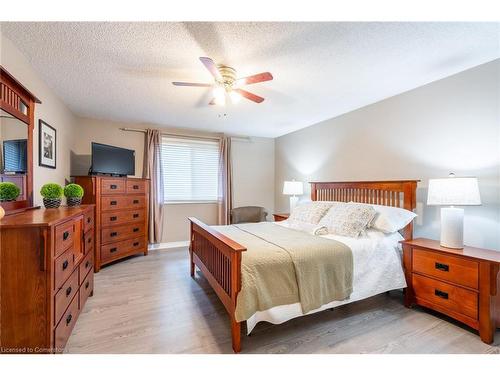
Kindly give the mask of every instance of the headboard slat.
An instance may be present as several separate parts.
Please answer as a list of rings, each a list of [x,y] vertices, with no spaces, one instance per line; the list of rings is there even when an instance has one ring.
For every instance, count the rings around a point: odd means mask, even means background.
[[[359,181],[337,182],[310,182],[311,186],[311,200],[327,201],[354,202],[383,205],[403,208],[411,211],[416,208],[416,191],[417,183],[421,180],[400,180],[396,181]],[[401,231],[405,239],[412,239],[413,235],[413,223],[410,223]]]

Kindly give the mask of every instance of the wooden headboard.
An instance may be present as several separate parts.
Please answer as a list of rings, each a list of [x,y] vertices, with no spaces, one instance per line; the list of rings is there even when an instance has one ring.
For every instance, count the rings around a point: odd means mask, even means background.
[[[403,208],[412,211],[416,208],[416,191],[417,183],[421,180],[401,180],[397,181],[361,181],[339,182],[310,182],[311,186],[311,199],[314,201],[326,201],[355,202],[390,206]],[[412,239],[413,235],[413,221],[401,231],[405,239]]]

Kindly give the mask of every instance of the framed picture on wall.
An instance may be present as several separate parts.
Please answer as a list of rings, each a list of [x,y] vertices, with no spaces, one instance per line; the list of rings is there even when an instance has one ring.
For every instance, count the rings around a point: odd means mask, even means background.
[[[47,124],[43,120],[39,120],[39,165],[45,167],[52,168],[56,169],[56,129]]]

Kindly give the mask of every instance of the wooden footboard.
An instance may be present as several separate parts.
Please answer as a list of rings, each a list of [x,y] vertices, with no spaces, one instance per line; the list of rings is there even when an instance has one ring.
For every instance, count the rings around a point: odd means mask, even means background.
[[[231,325],[232,345],[234,352],[240,352],[241,348],[241,323],[236,321],[235,316],[235,312],[238,293],[241,289],[241,255],[242,251],[247,251],[244,247],[210,227],[196,218],[189,217],[191,229],[189,253],[190,251],[190,268],[191,276],[195,277],[195,265],[199,268],[224,305],[230,316],[231,320]]]

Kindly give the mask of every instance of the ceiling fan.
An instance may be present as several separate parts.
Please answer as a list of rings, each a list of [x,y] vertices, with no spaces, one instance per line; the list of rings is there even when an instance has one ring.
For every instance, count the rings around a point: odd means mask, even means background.
[[[272,73],[266,72],[257,74],[243,78],[237,78],[235,69],[226,65],[216,64],[211,58],[205,57],[199,57],[200,60],[211,74],[216,82],[211,83],[171,82],[174,86],[208,87],[213,88],[214,98],[208,103],[212,105],[216,104],[221,105],[225,105],[226,99],[226,94],[228,94],[234,104],[243,97],[256,103],[264,102],[264,98],[242,89],[241,86],[272,80],[273,78]]]

